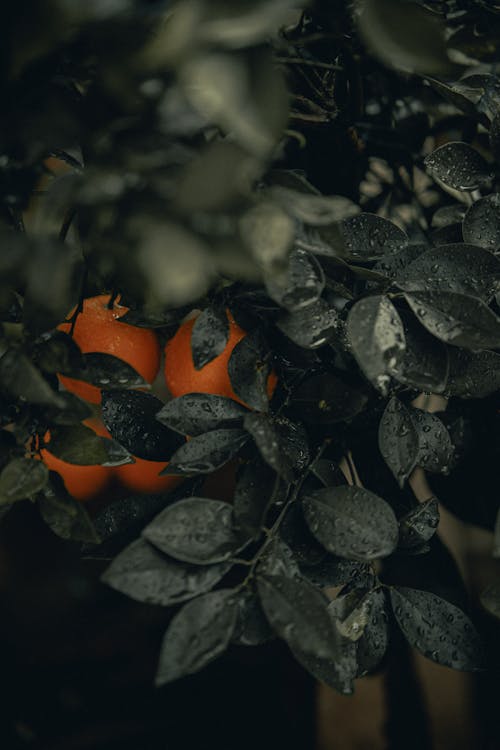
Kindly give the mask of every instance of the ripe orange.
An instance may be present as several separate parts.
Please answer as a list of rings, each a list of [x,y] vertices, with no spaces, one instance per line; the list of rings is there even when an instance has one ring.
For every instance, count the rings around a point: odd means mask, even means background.
[[[198,370],[194,366],[191,349],[191,334],[196,319],[191,319],[183,323],[175,334],[167,343],[165,350],[165,359],[164,372],[167,385],[172,396],[177,397],[190,393],[209,393],[232,398],[243,405],[247,406],[233,391],[228,372],[228,362],[234,348],[244,337],[247,333],[236,323],[228,309],[227,313],[230,330],[226,347],[218,356]],[[267,383],[267,391],[270,398],[273,394],[277,381],[276,375],[273,370],[269,375]]]
[[[66,462],[55,456],[46,448],[41,448],[40,453],[41,458],[49,470],[55,471],[60,475],[69,494],[79,501],[85,502],[97,498],[109,485],[113,475],[113,468],[99,465],[77,465]],[[101,422],[96,419],[88,419],[83,422],[100,436],[109,437],[109,433]],[[45,443],[50,442],[50,434],[48,431],[44,437]]]
[[[155,331],[117,322],[128,311],[128,307],[120,305],[116,300],[111,310],[108,306],[110,295],[100,295],[83,300],[83,311],[78,314],[73,332],[73,337],[83,353],[105,353],[121,359],[130,365],[148,382],[153,382],[160,366],[160,347]],[[101,393],[100,389],[83,381],[59,375],[59,379],[66,389],[87,401],[97,404],[101,402]],[[70,323],[63,323],[57,329],[70,334],[71,327]]]
[[[152,461],[135,457],[135,463],[119,466],[114,469],[115,475],[123,486],[134,493],[148,493],[153,494],[166,492],[174,488],[182,481],[182,477],[178,476],[159,476],[159,472],[163,470],[168,464],[168,462],[156,461]]]

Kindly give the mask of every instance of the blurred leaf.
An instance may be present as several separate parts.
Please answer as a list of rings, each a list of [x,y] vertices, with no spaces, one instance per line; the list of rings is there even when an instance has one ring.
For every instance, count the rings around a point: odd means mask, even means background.
[[[35,460],[31,458],[15,458],[0,472],[0,505],[8,505],[16,501],[28,498],[32,498],[44,487],[48,480],[48,471],[46,466],[40,461]]]
[[[58,393],[52,390],[48,383],[37,368],[33,365],[26,355],[16,349],[10,348],[0,358],[0,387],[15,397],[23,399],[32,403],[60,408],[64,408],[65,403]]]
[[[292,245],[295,233],[294,222],[278,204],[269,202],[259,202],[246,211],[239,219],[239,231],[243,241],[257,264],[269,273],[273,273],[284,270]]]
[[[500,620],[500,584],[494,583],[486,587],[480,594],[480,601],[484,608],[491,614]]]
[[[364,0],[359,13],[358,25],[360,33],[371,52],[387,65],[408,72],[434,75],[449,74],[452,67],[446,51],[445,36],[445,28],[438,18],[419,5],[412,3],[402,3],[398,0]]]
[[[469,351],[454,347],[449,349],[450,369],[449,376],[444,395],[464,398],[483,398],[492,394],[500,388],[500,354],[492,351]]]
[[[363,410],[367,404],[368,398],[362,391],[350,385],[332,372],[313,375],[302,382],[294,392],[293,397],[293,404],[298,410],[301,419],[310,424],[332,424],[351,419]]]
[[[60,486],[56,493],[50,485],[46,485],[43,489],[43,494],[38,497],[38,505],[41,516],[55,534],[64,539],[78,542],[98,544],[100,540],[92,521],[83,504],[72,497]]]
[[[238,617],[234,634],[233,635],[233,642],[239,645],[250,646],[255,646],[266,642],[274,637],[274,633],[265,616],[257,594],[254,590],[244,589],[238,593]]]
[[[359,213],[360,209],[353,201],[340,195],[326,196],[319,194],[301,192],[281,185],[273,185],[267,191],[274,201],[278,202],[291,216],[299,221],[312,226],[321,226],[351,218]]]

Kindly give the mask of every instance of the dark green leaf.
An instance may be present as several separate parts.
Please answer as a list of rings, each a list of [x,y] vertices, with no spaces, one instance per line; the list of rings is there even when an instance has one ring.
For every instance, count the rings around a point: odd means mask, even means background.
[[[495,193],[478,200],[470,206],[463,220],[463,233],[464,241],[491,251],[496,253],[500,248],[500,194]]]
[[[357,260],[368,260],[384,256],[397,254],[404,250],[408,244],[408,238],[402,230],[390,221],[374,214],[362,213],[342,222],[342,233],[348,257]]]
[[[229,321],[225,309],[221,309],[214,307],[209,307],[204,309],[196,319],[191,334],[191,347],[193,362],[196,369],[199,370],[224,351],[226,347],[229,335]]]
[[[477,297],[488,302],[500,287],[500,260],[487,250],[478,246],[463,244],[451,244],[429,249],[423,253],[400,273],[396,279],[397,286],[408,292],[421,290],[426,291],[432,290],[457,293]]]
[[[305,517],[311,531],[321,544],[330,552],[344,558],[361,561],[366,561],[388,556],[395,548],[398,540],[398,526],[396,518],[391,508],[386,502],[370,491],[355,486],[342,486],[333,488],[326,488],[312,492],[303,499]]]
[[[481,592],[480,597],[481,603],[486,610],[500,620],[500,584],[494,583],[488,586]]]
[[[296,246],[289,255],[287,269],[281,274],[269,274],[265,276],[266,289],[270,297],[282,307],[291,312],[302,309],[319,300],[325,286],[325,277],[321,266],[315,256]]]
[[[466,398],[483,398],[497,391],[500,387],[500,354],[492,351],[483,351],[473,352],[450,347],[449,352],[450,370],[445,395]]]
[[[153,395],[138,391],[116,390],[109,390],[102,393],[102,415],[104,423],[114,439],[118,441],[125,449],[135,456],[149,461],[167,461],[177,449],[185,444],[184,439],[156,419],[157,415],[163,407],[163,403]]]
[[[436,393],[442,393],[447,382],[449,365],[448,350],[444,343],[438,340],[427,331],[408,310],[400,312],[400,316],[403,324],[406,347],[404,353],[398,360],[395,366],[390,368],[390,375],[399,382],[420,390]]]
[[[162,643],[155,683],[160,686],[186,675],[198,672],[225,651],[229,644],[236,624],[238,609],[237,600],[232,590],[224,589],[202,595],[186,604],[173,618],[167,630]]]
[[[233,530],[232,517],[232,508],[228,503],[216,500],[198,497],[190,497],[178,501],[166,507],[143,531],[143,536],[156,547],[177,560],[194,564],[205,565],[225,561],[242,546],[241,539]]]
[[[227,367],[232,388],[235,394],[249,407],[261,411],[268,411],[268,404],[267,383],[270,372],[269,351],[259,332],[255,331],[243,337],[232,350]]]
[[[417,317],[429,332],[444,342],[469,349],[494,348],[500,346],[500,320],[480,299],[450,292],[436,291],[420,291],[405,295],[410,306]]]
[[[418,455],[416,461],[417,465],[432,473],[448,473],[453,459],[454,450],[450,434],[441,420],[434,414],[417,409],[411,409],[409,413],[418,436]]]
[[[64,539],[84,543],[98,544],[100,540],[92,521],[83,504],[73,498],[60,487],[56,493],[50,485],[46,485],[43,489],[43,494],[39,497],[38,504],[41,516],[55,534]]]
[[[327,602],[320,593],[305,580],[277,575],[258,576],[257,586],[261,603],[266,616],[275,632],[289,644],[291,648],[322,658],[335,660],[339,653],[340,638],[335,631],[333,623],[327,612]]]
[[[436,531],[440,520],[438,501],[434,496],[428,500],[418,505],[402,517],[399,522],[399,547],[403,549],[410,549],[421,546],[430,540]]]
[[[73,377],[89,383],[104,390],[123,389],[136,388],[140,387],[149,389],[150,385],[144,379],[136,370],[123,360],[110,354],[100,353],[89,353],[83,355],[82,368],[73,368],[69,374]]]
[[[396,619],[408,642],[425,656],[440,664],[459,670],[473,671],[483,668],[483,652],[479,636],[472,623],[464,613],[454,605],[429,592],[409,588],[397,587],[390,590],[391,599]]]
[[[254,646],[259,645],[273,638],[274,634],[265,616],[257,594],[254,590],[248,589],[244,589],[238,595],[238,617],[234,634],[233,635],[233,642],[239,645],[250,646]]]
[[[48,480],[48,471],[46,466],[40,461],[29,458],[15,458],[5,466],[0,474],[0,505],[8,505],[16,501],[34,497],[46,484]]]
[[[233,502],[233,511],[234,527],[249,537],[256,537],[260,532],[265,516],[273,497],[276,486],[279,481],[272,469],[259,457],[241,466],[238,472]]]
[[[305,308],[289,313],[282,313],[277,322],[277,327],[292,341],[299,346],[308,349],[314,349],[324,345],[334,338],[341,329],[341,323],[338,312],[329,306],[322,298]]]
[[[0,386],[13,396],[23,399],[32,403],[50,406],[58,408],[64,408],[64,401],[57,392],[53,391],[38,369],[33,365],[26,355],[14,349],[9,349],[0,358]]]
[[[237,454],[248,439],[248,435],[244,430],[236,429],[217,429],[192,438],[178,449],[173,455],[167,468],[160,473],[164,474],[185,475],[193,475],[212,472],[221,467]]]
[[[417,430],[412,420],[410,412],[402,402],[394,396],[389,402],[380,421],[378,436],[378,443],[380,451],[386,463],[401,487],[402,487],[415,467],[419,451],[419,442]]]
[[[466,143],[458,142],[447,142],[425,158],[425,166],[432,176],[448,187],[456,190],[467,191],[476,190],[491,179],[491,168],[479,152]]]
[[[355,303],[349,312],[347,323],[347,332],[354,356],[366,376],[382,393],[386,396],[390,378],[389,371],[397,367],[405,352],[406,346],[403,324],[396,309],[390,300],[384,296],[375,296],[362,299]]]
[[[208,591],[220,580],[231,567],[231,563],[226,562],[207,566],[188,565],[171,559],[160,553],[143,539],[138,539],[120,553],[102,575],[101,580],[106,584],[137,601],[166,606],[181,602]]]
[[[183,435],[196,436],[215,429],[236,426],[241,422],[248,410],[233,399],[213,394],[199,393],[190,393],[173,399],[164,405],[156,415],[157,421]]]
[[[273,469],[286,481],[293,481],[295,474],[305,468],[309,459],[309,451],[307,434],[303,427],[283,417],[271,418],[264,414],[250,413],[245,417],[244,424],[245,428],[252,436],[260,453],[269,466]]]

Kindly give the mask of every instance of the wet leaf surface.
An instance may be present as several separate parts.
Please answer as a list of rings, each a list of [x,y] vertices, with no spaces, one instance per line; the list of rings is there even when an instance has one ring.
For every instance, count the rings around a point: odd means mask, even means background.
[[[384,296],[375,296],[362,299],[355,303],[349,312],[347,323],[347,332],[354,356],[366,376],[379,391],[386,395],[390,379],[388,372],[397,366],[405,352],[406,346],[403,324],[396,309],[390,300]]]
[[[245,428],[253,438],[262,457],[270,467],[278,473],[285,481],[293,481],[296,473],[305,468],[309,459],[309,451],[307,434],[303,427],[283,417],[270,418],[266,415],[253,413],[246,416],[244,423]]]
[[[83,355],[82,368],[73,368],[67,373],[75,378],[82,380],[105,390],[137,388],[138,387],[149,389],[150,385],[144,379],[136,370],[123,360],[109,354],[99,353],[89,353]]]
[[[156,419],[162,424],[183,435],[196,436],[209,431],[238,425],[247,413],[246,409],[233,399],[213,394],[197,393],[192,393],[175,398],[163,405],[156,415]]]
[[[420,291],[405,295],[407,301],[418,319],[430,333],[446,343],[470,349],[494,348],[500,346],[500,319],[480,299],[451,292],[433,291]]]
[[[303,309],[281,315],[277,322],[278,328],[292,341],[299,346],[308,349],[314,349],[322,346],[332,340],[341,330],[340,318],[336,310],[328,306],[325,300],[321,299]]]
[[[165,606],[181,602],[208,591],[220,580],[231,567],[231,563],[225,562],[213,565],[199,566],[185,564],[172,559],[159,552],[144,539],[138,539],[119,554],[101,576],[101,581],[137,601]]]
[[[199,370],[224,351],[226,347],[229,335],[229,321],[225,310],[214,307],[209,307],[204,309],[196,319],[191,334],[191,347],[193,362],[196,369]]]
[[[429,541],[436,532],[440,518],[437,498],[433,497],[428,500],[418,505],[402,517],[399,522],[400,534],[399,543],[399,547],[403,549],[408,549],[417,548]]]
[[[409,410],[399,399],[393,397],[389,402],[380,421],[378,436],[378,445],[384,460],[401,487],[402,487],[415,467],[419,452],[419,436]]]
[[[456,396],[462,398],[483,398],[497,391],[500,387],[500,354],[492,351],[483,351],[473,352],[453,347],[449,349],[450,368],[448,380],[444,395]]]
[[[432,473],[449,473],[454,453],[454,449],[450,435],[446,427],[437,415],[417,409],[411,409],[409,413],[418,436],[418,453],[416,461],[419,466]]]
[[[233,502],[233,513],[234,527],[250,538],[259,534],[275,490],[279,481],[274,472],[262,459],[256,458],[241,466],[238,470]]]
[[[476,190],[491,179],[491,168],[479,152],[466,143],[458,142],[450,142],[441,146],[425,158],[425,165],[429,173],[448,187],[456,190],[467,191]]]
[[[391,376],[401,383],[427,392],[442,393],[448,381],[449,365],[448,350],[444,344],[429,333],[409,311],[401,311],[400,316],[403,324],[406,347],[404,353],[398,360],[395,366],[389,369]]]
[[[423,253],[397,276],[396,283],[402,289],[409,292],[418,290],[452,292],[475,297],[489,301],[498,289],[500,284],[500,260],[483,248],[464,244],[452,244],[429,249]]]
[[[327,602],[320,593],[305,580],[276,575],[258,576],[257,586],[260,599],[264,612],[274,631],[289,644],[292,649],[296,649],[319,658],[334,659],[338,656],[340,638],[336,635],[332,621],[327,612]]]
[[[352,560],[365,561],[388,556],[395,548],[398,538],[398,525],[392,509],[386,502],[370,491],[352,486],[343,486],[314,491],[303,498],[303,504],[305,517],[311,531],[318,541],[331,553]]]
[[[181,446],[172,456],[168,466],[161,474],[184,475],[188,476],[212,472],[221,467],[237,454],[248,439],[248,435],[244,430],[236,429],[226,429],[222,428],[211,431],[192,438]]]
[[[266,618],[259,599],[257,592],[252,589],[247,589],[241,591],[238,595],[238,616],[234,634],[232,639],[235,644],[246,646],[255,646],[266,642],[274,637],[274,633]]]
[[[323,271],[315,256],[300,248],[296,247],[291,250],[288,260],[288,268],[281,274],[270,274],[265,276],[265,284],[269,296],[282,307],[291,312],[307,307],[313,303],[318,301],[325,287],[325,279]]]
[[[160,686],[173,681],[183,676],[197,672],[223,653],[229,645],[236,623],[238,611],[237,601],[232,590],[224,589],[202,595],[185,605],[173,618],[166,632],[162,643],[155,683]]]
[[[137,391],[115,390],[102,392],[102,414],[103,420],[112,437],[132,454],[140,458],[153,461],[169,460],[177,449],[185,444],[183,439],[180,435],[159,422],[156,416],[163,406],[162,402],[153,395]]]
[[[463,233],[464,241],[491,251],[496,253],[500,248],[500,195],[495,193],[478,200],[470,206],[465,215],[463,221]]]
[[[270,361],[270,352],[260,333],[256,331],[245,336],[238,342],[232,351],[228,363],[228,372],[233,390],[238,397],[249,407],[261,411],[268,411],[267,381],[271,370]]]
[[[232,518],[232,507],[227,503],[221,501],[198,497],[191,497],[177,501],[163,510],[143,531],[143,537],[160,550],[174,558],[184,562],[205,565],[225,561],[242,546],[241,538],[234,532]]]
[[[362,213],[342,222],[342,234],[345,245],[346,253],[349,258],[356,260],[370,260],[381,256],[396,255],[405,249],[408,244],[408,236],[391,221],[370,213]]]
[[[442,665],[465,671],[474,671],[483,668],[483,653],[479,635],[468,617],[454,605],[429,592],[409,588],[398,587],[390,589],[390,593],[394,614],[399,625],[409,643],[426,657]]]

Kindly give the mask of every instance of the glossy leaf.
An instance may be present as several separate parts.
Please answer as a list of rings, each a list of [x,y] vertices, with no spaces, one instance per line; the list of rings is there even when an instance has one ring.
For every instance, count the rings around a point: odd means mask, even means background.
[[[191,334],[191,344],[192,358],[195,367],[198,371],[224,351],[226,347],[229,335],[229,321],[225,310],[213,307],[206,307],[196,319]]]
[[[445,394],[462,398],[482,398],[492,394],[500,388],[500,354],[489,350],[473,352],[453,347],[449,349],[450,369]]]
[[[343,486],[318,490],[303,497],[303,504],[305,517],[311,531],[321,544],[331,553],[351,560],[366,561],[388,556],[395,548],[398,540],[398,525],[392,509],[386,502],[370,491],[355,486]]]
[[[436,532],[440,518],[437,498],[433,497],[428,500],[418,505],[402,517],[399,522],[400,534],[399,543],[399,547],[403,549],[410,549],[417,548],[429,541]]]
[[[478,200],[470,206],[463,219],[463,233],[464,241],[491,251],[496,252],[500,250],[500,194],[494,193]]]
[[[315,349],[326,344],[334,338],[341,330],[340,318],[336,310],[328,306],[322,298],[318,301],[302,309],[289,313],[284,313],[278,318],[277,326],[289,339],[299,346],[308,349]]]
[[[170,474],[175,475],[193,475],[211,472],[219,468],[236,455],[248,439],[247,433],[239,429],[226,429],[222,428],[211,431],[192,438],[181,446],[171,457],[168,467],[161,472],[162,475]]]
[[[212,430],[236,426],[240,423],[247,412],[245,408],[233,399],[213,394],[199,393],[190,393],[173,399],[162,406],[156,415],[156,419],[162,424],[183,435],[196,436]]]
[[[391,221],[370,213],[362,213],[342,222],[342,232],[346,253],[349,258],[356,260],[368,260],[389,255],[396,255],[406,248],[408,244],[408,236]]]
[[[405,352],[406,344],[403,324],[396,309],[390,300],[384,296],[375,296],[362,299],[355,303],[349,312],[347,323],[347,332],[354,356],[367,378],[385,395],[387,390],[390,379],[388,372],[397,366]]]
[[[313,303],[318,301],[325,287],[325,279],[323,270],[315,256],[296,246],[291,252],[288,259],[288,268],[281,274],[268,274],[265,278],[266,289],[270,297],[282,307],[291,312],[307,307]]]
[[[262,457],[270,467],[276,471],[285,481],[293,481],[295,473],[305,468],[309,459],[309,451],[307,434],[303,427],[283,417],[270,418],[266,415],[254,413],[246,416],[244,422],[245,428],[253,438]]]
[[[476,190],[491,179],[491,168],[479,152],[466,143],[458,142],[448,142],[437,149],[425,158],[425,165],[429,173],[440,181],[446,186],[455,190],[468,191]]]
[[[232,350],[227,367],[232,388],[236,395],[249,407],[261,411],[267,411],[268,405],[267,383],[271,368],[269,358],[269,351],[261,335],[257,331],[247,335],[240,340]]]
[[[231,506],[227,502],[198,497],[190,497],[178,501],[166,507],[143,531],[143,537],[160,550],[174,558],[184,562],[205,565],[225,561],[242,546],[241,540],[233,530]]]
[[[181,602],[208,591],[224,576],[231,566],[228,562],[205,566],[198,566],[181,563],[171,559],[159,552],[143,539],[138,539],[122,551],[112,562],[100,578],[104,583],[137,601],[165,606]]]
[[[482,301],[477,298],[451,292],[435,291],[420,291],[405,295],[410,306],[419,320],[429,332],[444,342],[469,349],[494,348],[500,346],[500,320]]]
[[[465,671],[474,671],[483,668],[483,653],[480,638],[469,618],[456,606],[429,592],[409,588],[397,587],[390,590],[391,601],[396,619],[408,642],[428,658],[442,665]]]
[[[188,603],[174,616],[165,634],[161,647],[158,668],[155,681],[158,686],[166,684],[186,675],[199,671],[225,651],[229,644],[236,624],[238,610],[237,601],[232,590],[223,589],[200,596]]]
[[[389,402],[385,410],[379,425],[378,440],[379,449],[386,463],[401,487],[402,487],[415,467],[419,452],[419,440],[418,433],[409,411],[401,401],[394,397]]]

